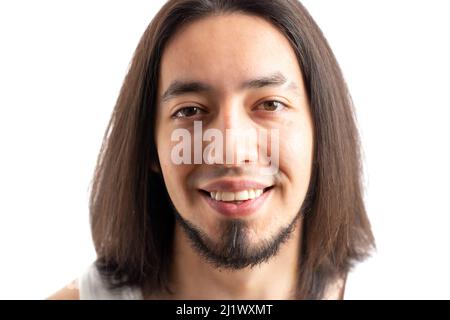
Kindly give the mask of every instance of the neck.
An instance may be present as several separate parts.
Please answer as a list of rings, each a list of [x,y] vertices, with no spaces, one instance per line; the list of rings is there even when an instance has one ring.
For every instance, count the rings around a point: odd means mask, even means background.
[[[175,228],[174,255],[174,262],[171,274],[171,287],[174,292],[170,299],[253,299],[257,300],[266,299],[294,299],[295,290],[297,285],[298,263],[300,248],[300,241],[302,225],[300,218],[290,238],[282,244],[277,255],[262,263],[252,268],[246,268],[238,270],[218,269],[203,259],[192,247],[180,226],[176,224]]]

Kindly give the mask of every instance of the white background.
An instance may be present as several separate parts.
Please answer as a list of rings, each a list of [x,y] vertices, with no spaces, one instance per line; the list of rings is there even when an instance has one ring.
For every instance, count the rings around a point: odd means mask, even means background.
[[[76,277],[95,257],[88,222],[88,191],[101,141],[134,50],[144,30],[164,1],[11,1],[0,1],[0,299],[43,299]],[[328,39],[342,68],[355,103],[364,147],[365,165],[366,202],[378,246],[377,254],[350,273],[345,298],[350,299],[413,299],[450,298],[450,209],[449,198],[450,76],[450,3],[445,0],[415,1],[303,0]]]

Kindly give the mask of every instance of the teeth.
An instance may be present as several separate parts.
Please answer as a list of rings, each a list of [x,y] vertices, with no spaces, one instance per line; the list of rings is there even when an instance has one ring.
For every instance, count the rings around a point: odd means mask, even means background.
[[[249,198],[249,194],[248,190],[242,190],[244,191],[236,192],[234,195],[235,200],[237,201],[248,200]]]
[[[221,192],[223,191],[210,192],[210,197],[215,200],[220,201],[230,202],[231,201],[243,201],[257,198],[262,195],[263,191],[263,189],[247,189],[249,190],[244,190],[236,192]]]
[[[233,192],[222,192],[221,195],[221,200],[224,201],[234,201],[235,199],[235,193]]]

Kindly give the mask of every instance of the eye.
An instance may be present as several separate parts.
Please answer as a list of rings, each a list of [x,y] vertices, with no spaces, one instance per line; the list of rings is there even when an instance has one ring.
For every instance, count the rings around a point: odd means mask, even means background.
[[[194,106],[190,106],[188,107],[184,107],[175,112],[172,116],[174,118],[187,118],[195,116],[205,112],[201,108]]]
[[[280,111],[287,107],[286,104],[276,100],[267,100],[263,102],[256,108],[258,109],[269,112],[275,112]]]

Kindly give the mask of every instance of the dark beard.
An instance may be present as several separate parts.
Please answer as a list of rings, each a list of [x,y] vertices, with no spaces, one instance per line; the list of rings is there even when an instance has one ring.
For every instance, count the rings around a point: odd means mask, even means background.
[[[289,239],[296,227],[296,223],[301,216],[301,210],[289,225],[283,228],[274,236],[268,239],[263,240],[256,246],[250,246],[248,239],[248,226],[246,220],[236,219],[225,220],[221,227],[221,234],[217,243],[213,242],[210,237],[197,227],[185,219],[174,209],[174,213],[177,221],[181,226],[190,241],[191,245],[200,255],[217,268],[224,268],[234,270],[241,269],[247,267],[253,267],[267,261],[278,253],[281,245]]]

